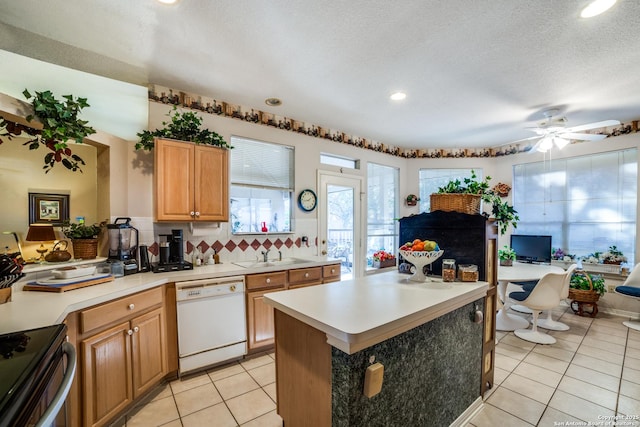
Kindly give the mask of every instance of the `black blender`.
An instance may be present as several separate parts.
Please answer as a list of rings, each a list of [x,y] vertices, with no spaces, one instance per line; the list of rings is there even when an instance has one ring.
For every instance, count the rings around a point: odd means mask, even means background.
[[[124,266],[124,276],[138,272],[137,250],[139,241],[138,238],[138,230],[130,225],[131,218],[125,217],[117,217],[113,224],[107,224],[109,240],[109,254],[108,259],[112,262],[121,261]],[[136,235],[133,238],[132,234]]]

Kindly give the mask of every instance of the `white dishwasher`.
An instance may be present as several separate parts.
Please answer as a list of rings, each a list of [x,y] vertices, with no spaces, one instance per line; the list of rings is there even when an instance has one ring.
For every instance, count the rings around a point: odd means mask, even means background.
[[[246,316],[244,288],[244,276],[233,277],[176,282],[177,317],[179,362],[179,371],[180,375],[232,359],[241,357],[247,353]]]

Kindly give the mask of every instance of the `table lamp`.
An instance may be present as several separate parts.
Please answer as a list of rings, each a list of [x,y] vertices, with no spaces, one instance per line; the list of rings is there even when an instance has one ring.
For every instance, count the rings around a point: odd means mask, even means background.
[[[48,250],[42,242],[49,241],[54,241],[56,238],[54,230],[52,225],[48,224],[30,224],[26,238],[27,241],[40,241],[41,243],[40,247],[36,250],[40,255],[39,262],[44,262],[45,260],[44,255]]]

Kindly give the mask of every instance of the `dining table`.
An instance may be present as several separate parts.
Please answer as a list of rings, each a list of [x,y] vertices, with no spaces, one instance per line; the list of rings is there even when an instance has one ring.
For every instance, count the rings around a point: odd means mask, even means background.
[[[561,273],[565,271],[560,267],[548,264],[538,263],[529,263],[515,262],[510,266],[504,266],[500,265],[498,268],[498,296],[503,302],[502,306],[496,315],[496,330],[501,331],[513,331],[517,329],[526,329],[529,325],[529,321],[522,317],[509,312],[511,305],[507,293],[507,287],[510,282],[519,282],[536,281],[543,277],[546,273]]]

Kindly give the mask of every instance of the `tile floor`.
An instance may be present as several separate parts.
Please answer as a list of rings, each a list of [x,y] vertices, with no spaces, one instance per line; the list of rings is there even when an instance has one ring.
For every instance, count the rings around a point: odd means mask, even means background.
[[[552,345],[537,345],[519,339],[512,333],[498,333],[499,342],[496,351],[495,386],[487,395],[482,409],[466,427],[599,425],[604,426],[640,426],[640,357],[640,332],[629,330],[620,323],[625,319],[601,313],[594,319],[577,316],[567,307],[554,310],[554,317],[569,325],[571,330],[564,332],[550,332],[558,341]],[[282,426],[282,421],[276,413],[275,368],[274,354],[263,354],[250,359],[207,371],[183,381],[178,380],[170,383],[149,403],[132,411],[126,418],[126,427],[143,426],[189,427],[196,426]],[[613,421],[616,415],[631,418]]]

